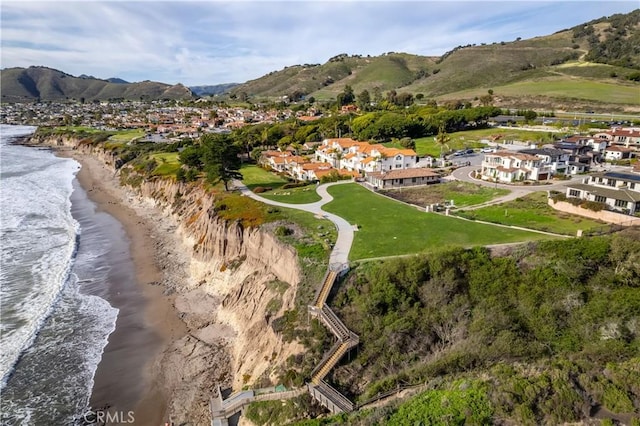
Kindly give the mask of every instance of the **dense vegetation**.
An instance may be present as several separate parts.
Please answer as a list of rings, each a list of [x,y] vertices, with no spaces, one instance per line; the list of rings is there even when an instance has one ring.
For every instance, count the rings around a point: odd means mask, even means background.
[[[574,39],[586,38],[589,45],[589,51],[585,59],[590,61],[625,67],[640,69],[640,32],[639,28],[640,20],[640,8],[628,14],[618,14],[592,21],[584,25],[573,28],[573,35]]]
[[[486,249],[452,250],[428,255],[360,265],[341,286],[332,303],[347,325],[361,336],[355,359],[334,371],[332,381],[346,393],[363,400],[401,385],[426,383],[438,391],[451,390],[453,381],[462,378],[480,380],[487,385],[476,388],[485,413],[498,423],[509,420],[518,424],[555,423],[575,421],[589,415],[593,407],[601,406],[614,413],[640,413],[640,370],[637,357],[640,346],[640,229],[631,229],[613,236],[542,242],[523,247],[506,257],[492,257]],[[412,403],[425,409],[437,396],[432,394]],[[389,423],[400,413],[421,410],[405,408],[390,416]]]

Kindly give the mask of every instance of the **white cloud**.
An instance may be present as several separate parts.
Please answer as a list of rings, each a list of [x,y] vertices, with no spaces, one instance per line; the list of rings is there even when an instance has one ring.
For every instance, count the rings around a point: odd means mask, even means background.
[[[89,74],[104,78],[115,76],[132,81],[148,79],[170,83],[205,84],[246,81],[292,64],[321,63],[339,53],[374,55],[390,51],[403,51],[416,54],[439,55],[458,45],[508,40],[546,34],[606,15],[633,10],[637,2],[581,2],[579,7],[570,2],[479,1],[453,2],[332,1],[280,2],[248,1],[152,2],[60,2],[2,1],[2,67],[45,65],[76,75]]]

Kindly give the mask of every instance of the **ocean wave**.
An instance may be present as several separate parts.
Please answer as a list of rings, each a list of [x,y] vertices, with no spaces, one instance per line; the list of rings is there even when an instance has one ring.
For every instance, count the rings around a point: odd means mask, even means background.
[[[1,214],[2,257],[3,267],[0,273],[0,298],[3,307],[0,364],[0,389],[4,388],[9,377],[22,352],[32,344],[46,318],[51,314],[54,305],[68,278],[77,250],[77,243],[80,231],[79,223],[72,217],[70,196],[73,190],[72,182],[77,172],[77,163],[73,160],[59,159],[51,153],[18,146],[6,146],[7,137],[28,134],[31,128],[8,129],[2,125],[3,166],[15,170],[22,169],[27,172],[19,176],[2,176],[2,189],[0,197],[3,206]]]

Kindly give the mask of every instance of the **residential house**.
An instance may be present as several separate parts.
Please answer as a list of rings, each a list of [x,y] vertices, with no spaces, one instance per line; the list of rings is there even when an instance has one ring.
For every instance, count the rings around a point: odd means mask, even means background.
[[[316,151],[316,159],[319,161],[325,161],[331,163],[335,168],[364,173],[386,170],[403,169],[415,167],[418,160],[416,152],[411,149],[388,148],[380,144],[371,144],[367,142],[362,142],[356,141],[350,138],[336,138],[334,139],[325,139],[322,144]]]
[[[634,150],[632,148],[628,148],[621,146],[617,145],[613,145],[607,148],[606,148],[604,152],[604,156],[605,160],[612,161],[617,161],[631,158],[633,154]]]
[[[511,183],[519,181],[527,181],[544,182],[548,181],[551,176],[551,170],[550,166],[544,163],[542,159],[534,155],[510,152],[512,151],[496,151],[498,152],[485,154],[482,163],[482,169],[481,174],[483,180],[496,181],[504,183]]]
[[[542,148],[538,149],[528,149],[520,150],[518,153],[532,155],[541,159],[543,163],[549,166],[552,175],[559,174],[565,175],[575,171],[575,168],[570,167],[570,154],[565,151],[553,148]]]
[[[592,163],[600,161],[600,153],[594,151],[593,147],[587,144],[583,144],[574,142],[561,141],[553,144],[554,148],[562,150],[570,154],[570,161],[578,163],[582,163],[588,165]]]
[[[640,211],[640,173],[628,172],[604,172],[602,173],[595,173],[583,180],[582,183],[573,183],[567,186],[566,196],[570,198],[578,198],[602,203],[606,204],[609,209],[623,213],[632,215]]]
[[[615,128],[608,132],[612,137],[611,144],[625,147],[634,149],[636,151],[640,151],[640,129],[634,128]]]
[[[290,173],[296,180],[313,181],[319,181],[324,176],[336,170],[330,163],[324,162],[307,162],[293,165],[291,169]]]
[[[432,170],[425,168],[411,168],[409,169],[400,169],[367,173],[366,179],[375,189],[383,189],[407,187],[412,186],[432,184],[440,182],[440,176]]]

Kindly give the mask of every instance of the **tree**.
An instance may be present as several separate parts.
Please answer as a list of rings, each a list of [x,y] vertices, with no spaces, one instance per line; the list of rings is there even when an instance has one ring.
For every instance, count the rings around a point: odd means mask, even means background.
[[[488,95],[483,95],[479,97],[480,103],[484,106],[488,106],[492,104],[493,100],[493,98],[491,94],[486,94]]]
[[[355,101],[355,96],[352,88],[350,85],[346,85],[342,93],[338,94],[337,99],[337,101],[339,106],[343,106],[351,104]]]
[[[357,104],[361,111],[366,111],[370,110],[371,98],[369,93],[365,88],[357,97]]]
[[[228,182],[233,179],[241,179],[242,175],[239,172],[241,161],[239,156],[240,148],[234,144],[232,139],[229,135],[221,134],[217,135],[207,134],[201,137],[201,143],[203,151],[204,167],[208,182],[215,184],[221,181],[224,183],[225,189],[228,192]]]
[[[186,147],[180,152],[178,156],[180,163],[185,165],[191,168],[194,168],[198,170],[202,170],[203,165],[203,151],[201,146],[192,145],[187,147]]]
[[[381,102],[383,98],[382,95],[381,90],[380,88],[376,86],[373,90],[373,100],[376,104]]]
[[[400,145],[407,149],[411,149],[415,150],[416,148],[416,144],[415,140],[409,137],[404,137],[399,140]]]
[[[446,131],[445,124],[441,123],[439,127],[438,133],[435,138],[435,140],[436,144],[440,146],[440,150],[441,152],[440,157],[442,162],[443,156],[443,151],[445,146],[449,149],[450,136],[448,135]]]

